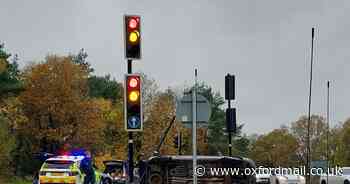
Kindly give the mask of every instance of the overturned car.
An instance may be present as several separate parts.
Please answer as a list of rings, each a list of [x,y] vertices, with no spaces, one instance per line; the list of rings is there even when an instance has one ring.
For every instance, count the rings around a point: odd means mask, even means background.
[[[213,184],[217,183],[224,184],[255,184],[256,180],[255,175],[245,175],[243,172],[245,168],[256,168],[255,163],[251,160],[246,158],[238,157],[214,156],[198,156],[197,161],[198,166],[202,167],[208,172],[203,172],[201,176],[198,176],[198,183],[205,184]],[[192,183],[193,181],[192,156],[156,156],[152,157],[145,161],[147,166],[145,170],[145,176],[140,183],[153,184],[164,184],[187,183]],[[214,175],[208,170],[211,168],[241,168],[242,172],[235,174],[222,174]]]

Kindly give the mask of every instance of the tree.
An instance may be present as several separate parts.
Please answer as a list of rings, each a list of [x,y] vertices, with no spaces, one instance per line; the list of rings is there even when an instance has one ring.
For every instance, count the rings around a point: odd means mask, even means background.
[[[5,97],[10,95],[13,94],[17,94],[22,90],[22,86],[19,77],[18,61],[18,57],[17,54],[14,56],[12,62],[8,61],[11,55],[6,52],[4,48],[4,44],[0,44],[0,101]]]
[[[235,139],[233,141],[233,153],[240,156],[247,157],[250,151],[250,145],[251,143],[249,138],[245,135],[241,136],[239,136]]]
[[[310,126],[310,132],[311,154],[311,160],[324,160],[326,157],[326,146],[325,142],[327,127],[324,118],[320,116],[316,115],[312,115],[311,117]],[[297,121],[293,122],[292,121],[291,128],[292,134],[296,137],[299,145],[299,149],[297,150],[300,163],[305,165],[306,164],[307,146],[307,133],[308,117],[304,116],[301,116]]]
[[[260,136],[252,146],[252,149],[250,153],[250,157],[259,165],[267,167],[289,167],[298,166],[297,162],[296,153],[298,147],[298,143],[292,134],[289,133],[287,129],[276,129],[271,132],[265,135]]]
[[[110,75],[99,77],[101,76],[92,76],[88,78],[89,94],[90,97],[95,98],[102,98],[110,100],[114,103],[123,99],[123,89],[122,84],[113,79],[111,79]]]
[[[332,141],[330,146],[331,158],[334,157],[333,164],[333,165],[348,166],[350,163],[350,155],[349,157],[350,151],[350,118],[343,123],[341,129],[333,128],[333,132],[337,133],[332,135],[334,136],[331,136],[331,141]]]
[[[225,102],[223,97],[217,92],[214,92],[211,87],[207,85],[203,82],[198,85],[197,88],[198,93],[204,96],[208,100],[211,105],[211,114],[208,125],[206,137],[202,139],[207,139],[208,149],[205,153],[211,155],[224,154],[228,155],[228,137],[225,130],[226,126],[225,116],[225,112],[222,108]],[[237,133],[232,136],[234,138],[240,136],[243,125],[239,125],[237,129]],[[244,156],[242,151],[237,150],[233,150],[235,155],[239,155]],[[237,145],[240,145],[240,142],[233,142]]]
[[[150,111],[152,104],[156,99],[156,97],[160,94],[159,87],[155,80],[155,79],[152,78],[148,76],[144,73],[141,73],[142,83],[142,99],[143,97],[142,104],[144,108],[145,106],[144,110],[143,115],[144,113],[144,118],[147,122],[147,120],[150,115]]]
[[[8,59],[11,55],[12,54],[9,54],[6,52],[4,48],[4,44],[0,44],[0,74],[1,74],[7,70],[8,69],[8,65],[10,63],[7,61]]]
[[[20,129],[24,125],[28,123],[28,119],[27,118],[22,110],[22,104],[17,97],[9,97],[3,100],[3,106],[0,110],[0,116],[2,116],[7,123],[6,125],[8,129],[10,134],[15,140],[15,144],[10,154],[11,156],[7,160],[11,163],[8,172],[13,170],[15,175],[20,176],[24,176],[27,174],[32,174],[33,169],[38,169],[39,166],[37,162],[34,161],[32,155],[32,151],[35,146],[35,141],[30,134],[26,134],[25,129]]]
[[[124,101],[120,100],[113,104],[108,100],[104,99],[104,104],[108,104],[104,111],[104,120],[106,124],[104,131],[104,149],[101,154],[101,158],[113,158],[122,160],[126,159],[127,153],[127,147],[128,135],[124,128],[124,119],[123,102]]]
[[[88,88],[87,84],[88,72],[85,68],[80,65],[74,64],[71,57],[48,56],[45,62],[28,67],[24,73],[25,83],[25,91],[21,94],[19,99],[23,105],[23,110],[28,119],[28,123],[22,125],[21,129],[25,130],[27,134],[37,140],[35,145],[38,146],[32,151],[42,151],[55,152],[64,144],[68,144],[76,146],[81,146],[94,152],[101,149],[102,143],[104,124],[102,120],[102,110],[99,102],[88,98]]]
[[[152,103],[152,105],[148,107],[150,110],[149,118],[144,122],[144,130],[142,134],[142,142],[141,151],[147,156],[151,156],[153,152],[156,148],[164,131],[168,126],[172,118],[175,114],[174,94],[169,90],[165,92],[158,95],[157,96]],[[172,140],[176,133],[176,127],[174,127],[167,136],[164,143],[161,148],[160,153],[163,154],[176,154],[177,152],[173,144]]]
[[[82,69],[86,71],[89,73],[89,74],[93,72],[94,72],[94,70],[91,66],[91,65],[87,60],[88,55],[86,51],[82,48],[77,55],[73,55],[69,56],[73,59],[71,61],[75,64],[79,65],[84,68]]]
[[[11,166],[12,155],[11,154],[15,147],[15,138],[11,133],[10,127],[9,125],[9,121],[6,119],[0,114],[0,172],[3,173],[10,174],[9,172],[9,168],[13,168]]]

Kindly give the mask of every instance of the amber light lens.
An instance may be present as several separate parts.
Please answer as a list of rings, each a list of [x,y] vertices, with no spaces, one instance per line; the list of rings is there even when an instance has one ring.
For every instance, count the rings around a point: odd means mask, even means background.
[[[133,43],[137,42],[139,38],[139,33],[136,31],[134,31],[130,33],[129,36],[129,41]]]
[[[130,92],[129,96],[129,100],[132,102],[136,102],[139,98],[139,93],[137,91],[133,91],[131,92]]]

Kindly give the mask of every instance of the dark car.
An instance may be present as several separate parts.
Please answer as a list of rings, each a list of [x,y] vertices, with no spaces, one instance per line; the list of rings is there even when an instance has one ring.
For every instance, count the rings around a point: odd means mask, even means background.
[[[127,181],[126,168],[126,164],[124,161],[120,160],[108,160],[103,162],[105,166],[105,169],[101,175],[101,177],[100,184],[125,184]]]

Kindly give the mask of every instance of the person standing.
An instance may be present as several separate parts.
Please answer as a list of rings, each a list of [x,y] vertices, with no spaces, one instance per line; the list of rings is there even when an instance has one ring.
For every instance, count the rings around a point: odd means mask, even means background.
[[[95,173],[93,167],[91,155],[92,154],[88,151],[86,151],[86,156],[84,158],[81,162],[81,166],[80,166],[82,171],[85,175],[84,179],[84,183],[82,184],[96,184],[95,177]]]
[[[141,153],[138,158],[138,166],[139,170],[138,173],[139,171],[139,176],[140,184],[144,184],[146,179],[146,173],[147,165],[145,161],[142,159],[144,159],[144,155],[145,154]]]

